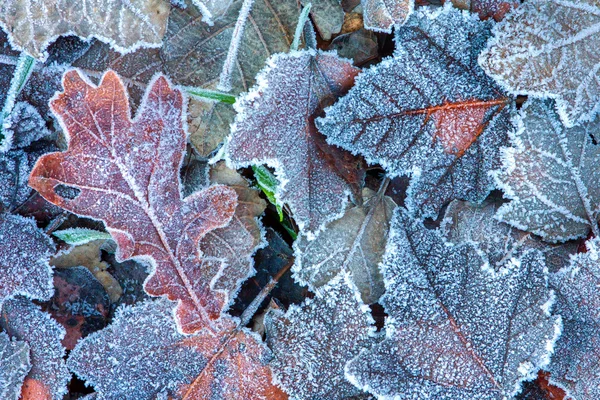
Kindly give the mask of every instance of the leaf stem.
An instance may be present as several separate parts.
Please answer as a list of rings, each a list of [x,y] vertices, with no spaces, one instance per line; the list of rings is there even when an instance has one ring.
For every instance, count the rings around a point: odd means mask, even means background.
[[[299,47],[301,37],[304,30],[305,25],[308,19],[309,13],[313,3],[308,3],[302,10],[296,28],[293,41],[290,48],[291,51],[297,51]]]

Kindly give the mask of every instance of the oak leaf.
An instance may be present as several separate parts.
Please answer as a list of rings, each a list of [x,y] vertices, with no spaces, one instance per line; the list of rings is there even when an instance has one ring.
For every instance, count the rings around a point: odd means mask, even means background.
[[[73,213],[102,220],[118,245],[117,258],[123,260],[134,257],[149,261],[155,270],[145,284],[146,291],[152,295],[167,295],[170,299],[179,300],[177,315],[183,331],[192,333],[196,326],[220,315],[224,300],[210,290],[210,282],[200,279],[203,269],[212,268],[222,260],[202,258],[197,244],[208,231],[225,226],[231,219],[237,204],[237,196],[233,190],[223,186],[214,186],[182,199],[180,191],[179,171],[186,143],[186,134],[183,128],[183,97],[180,91],[173,89],[162,75],[152,82],[135,119],[130,119],[128,99],[123,84],[113,71],[106,72],[97,88],[82,77],[79,72],[74,70],[66,73],[63,81],[64,91],[52,101],[52,108],[69,137],[69,147],[66,152],[44,155],[35,166],[29,181],[30,185],[49,201]]]
[[[0,398],[10,400],[18,400],[21,393],[21,388],[24,380],[31,368],[30,353],[30,348],[27,343],[10,338],[5,332],[0,332]]]

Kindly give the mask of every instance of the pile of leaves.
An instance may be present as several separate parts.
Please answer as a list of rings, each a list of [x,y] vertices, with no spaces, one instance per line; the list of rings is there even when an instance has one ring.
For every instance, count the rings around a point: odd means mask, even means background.
[[[437,400],[564,399],[600,399],[600,159],[600,1],[589,0],[187,0],[4,0],[0,5],[0,337],[0,399],[426,399]]]

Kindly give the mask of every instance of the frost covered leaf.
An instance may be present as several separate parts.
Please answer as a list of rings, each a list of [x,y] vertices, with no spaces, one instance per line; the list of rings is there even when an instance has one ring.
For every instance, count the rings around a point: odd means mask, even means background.
[[[306,236],[301,235],[295,243],[296,257],[296,262],[292,269],[294,273],[294,279],[303,285],[308,285],[309,289],[316,292],[342,271],[349,272],[352,280],[357,287],[364,301],[368,304],[376,302],[385,290],[379,266],[387,243],[390,219],[396,206],[392,199],[380,193],[375,193],[366,187],[363,191],[364,204],[347,210],[342,218],[328,224],[322,234],[312,241],[307,240]]]
[[[331,50],[336,50],[340,57],[345,58],[352,59],[355,66],[361,66],[368,62],[377,58],[379,54],[378,41],[378,35],[371,31],[362,28],[357,31],[337,36],[331,43],[328,49]]]
[[[5,332],[0,332],[0,398],[8,400],[18,400],[21,393],[21,388],[24,380],[31,368],[30,353],[30,348],[27,343],[10,338]]]
[[[309,3],[311,4],[311,8],[310,12],[316,28],[320,36],[326,41],[331,40],[332,35],[340,33],[344,20],[344,13],[339,0],[301,0],[302,4],[305,6]]]
[[[310,50],[274,55],[257,79],[259,84],[235,104],[238,115],[227,144],[227,160],[237,168],[264,163],[274,168],[281,183],[276,194],[278,202],[289,204],[295,219],[302,231],[312,236],[328,222],[336,218],[343,210],[349,194],[357,195],[363,174],[360,161],[351,155],[325,143],[325,138],[319,134],[313,120],[324,107],[331,104],[351,87],[358,70],[348,62],[338,58],[335,54]]]
[[[386,321],[386,339],[362,353],[347,365],[347,376],[360,387],[379,396],[404,396],[408,398],[465,400],[510,398],[519,391],[521,381],[534,378],[537,371],[548,363],[552,346],[560,330],[560,318],[550,316],[548,309],[553,297],[547,286],[547,273],[541,253],[532,250],[513,260],[499,272],[491,270],[470,244],[453,246],[444,242],[439,232],[427,229],[398,207],[392,223],[390,238],[382,266],[387,290],[381,301],[389,315]]]
[[[67,384],[70,380],[71,376],[64,362],[65,350],[60,342],[65,335],[65,330],[45,312],[41,311],[39,307],[27,299],[19,297],[5,302],[2,306],[2,312],[0,324],[4,331],[11,337],[28,344],[30,349],[31,369],[25,379],[21,393],[22,399],[49,399],[60,400],[67,391]]]
[[[600,398],[600,367],[598,363],[600,356],[600,296],[598,289],[600,282],[600,261],[599,257],[600,243],[599,239],[595,238],[586,243],[588,252],[576,254],[572,259],[570,266],[552,275],[550,279],[551,286],[557,293],[556,307],[552,311],[562,316],[564,325],[562,334],[557,342],[551,365],[547,368],[551,373],[551,382],[567,390],[568,395],[575,399],[582,400],[590,400]]]
[[[195,324],[220,315],[225,300],[210,290],[210,282],[203,279],[202,271],[222,261],[201,257],[197,244],[208,231],[225,226],[230,220],[237,204],[235,191],[223,186],[214,186],[182,199],[180,194],[179,171],[186,143],[182,117],[183,98],[181,92],[171,88],[166,78],[161,76],[152,83],[134,120],[130,120],[128,99],[122,83],[113,71],[106,73],[98,87],[93,86],[76,71],[69,71],[63,79],[64,91],[52,101],[52,108],[69,136],[69,148],[66,152],[44,155],[37,163],[30,177],[29,184],[49,201],[73,213],[102,220],[118,245],[117,259],[140,258],[152,263],[154,272],[144,285],[150,295],[166,295],[171,299],[180,300],[177,315],[184,331],[191,332],[196,329]]]
[[[236,334],[225,347],[221,345],[232,325],[231,321],[226,318],[212,334],[206,328],[191,336],[183,335],[178,332],[172,317],[173,304],[163,299],[136,304],[132,307],[126,306],[118,310],[111,325],[103,330],[92,334],[80,341],[69,357],[68,365],[71,370],[95,388],[98,393],[98,399],[154,399],[163,391],[174,399],[266,399],[285,399],[281,391],[271,383],[271,373],[267,364],[268,351],[255,335],[245,330]],[[222,353],[216,353],[222,347]]]
[[[373,323],[369,308],[362,303],[359,293],[347,273],[342,273],[333,279],[315,299],[307,299],[302,306],[292,305],[286,314],[278,310],[269,312],[265,319],[268,344],[274,354],[274,358],[271,362],[274,374],[279,384],[291,395],[299,399],[345,399],[361,392],[344,378],[344,368],[347,362],[355,356],[372,341]]]
[[[595,236],[599,235],[598,224],[600,201],[600,171],[597,167],[600,157],[600,148],[592,142],[591,136],[600,130],[600,120],[571,128],[564,128],[549,103],[534,100],[525,104],[515,119],[516,132],[511,133],[512,147],[505,150],[503,168],[496,173],[497,182],[511,202],[498,209],[497,218],[520,229],[534,233],[551,242],[560,242],[586,236],[591,229]]]
[[[521,4],[521,0],[451,0],[454,5],[458,8],[465,9],[477,14],[478,14],[481,19],[485,19],[492,18],[497,21],[501,21],[507,13]]]
[[[37,227],[34,220],[8,214],[0,214],[0,306],[4,301],[17,295],[21,295],[40,300],[48,300],[53,294],[52,276],[52,270],[48,262],[55,249],[52,240]]]
[[[170,6],[166,0],[130,0],[126,2],[119,0],[4,0],[0,8],[0,25],[8,34],[13,48],[26,52],[36,58],[43,58],[47,57],[46,48],[61,35],[77,35],[85,40],[94,37],[111,44],[116,50],[124,53],[132,51],[140,47],[160,47],[166,27]]]
[[[192,0],[193,4],[199,9],[203,16],[203,20],[211,25],[214,23],[213,21],[224,14],[232,4],[233,0]],[[183,0],[182,2],[184,5],[185,3]]]
[[[494,37],[489,41],[487,49],[480,54],[480,63],[486,72],[512,93],[556,99],[558,112],[563,123],[570,127],[577,123],[591,120],[600,109],[600,84],[598,73],[599,63],[597,55],[600,50],[600,5],[597,0],[528,0],[513,11],[499,24],[494,28]]]
[[[62,240],[68,244],[73,246],[77,246],[81,245],[97,240],[106,240],[111,238],[110,234],[103,232],[91,229],[85,228],[71,228],[67,229],[53,232],[53,235]]]
[[[412,174],[413,178],[409,187],[407,203],[411,212],[425,216],[434,216],[445,202],[457,198],[478,202],[483,200],[494,185],[488,171],[500,165],[499,147],[506,142],[511,106],[511,101],[477,65],[476,57],[489,35],[490,23],[482,22],[448,5],[436,13],[416,12],[405,25],[396,30],[396,52],[394,58],[388,59],[364,72],[357,78],[355,87],[335,105],[327,110],[327,116],[317,121],[318,127],[330,143],[365,156],[368,162],[381,164],[391,176]]]
[[[42,138],[50,134],[45,122],[35,107],[26,102],[18,102],[13,109],[11,113],[4,122],[6,131],[11,132],[7,135],[13,138],[13,148],[21,148],[29,146],[33,142]]]
[[[362,0],[362,4],[364,15],[364,24],[365,28],[374,31],[391,33],[393,25],[403,25],[413,11],[414,7],[414,0]]]

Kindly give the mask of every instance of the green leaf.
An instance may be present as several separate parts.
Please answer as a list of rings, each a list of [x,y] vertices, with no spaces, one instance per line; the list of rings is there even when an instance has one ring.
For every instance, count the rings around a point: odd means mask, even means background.
[[[282,208],[278,203],[276,199],[275,194],[279,185],[279,181],[265,166],[259,165],[253,165],[252,168],[258,185],[263,192],[267,197],[270,202],[276,206],[281,223],[284,219]]]
[[[82,245],[95,240],[104,240],[111,239],[111,235],[105,232],[97,231],[92,229],[84,228],[71,228],[63,230],[56,231],[52,234],[61,240],[62,240],[68,244],[76,246],[78,245]]]
[[[309,14],[312,4],[308,3],[302,10],[301,14],[300,14],[293,41],[290,48],[291,51],[297,51],[299,46],[303,30],[307,20],[308,20]]]
[[[228,104],[234,104],[236,100],[236,96],[226,93],[218,91],[210,90],[197,87],[192,88],[186,88],[185,91],[190,95],[198,98],[216,101]]]

